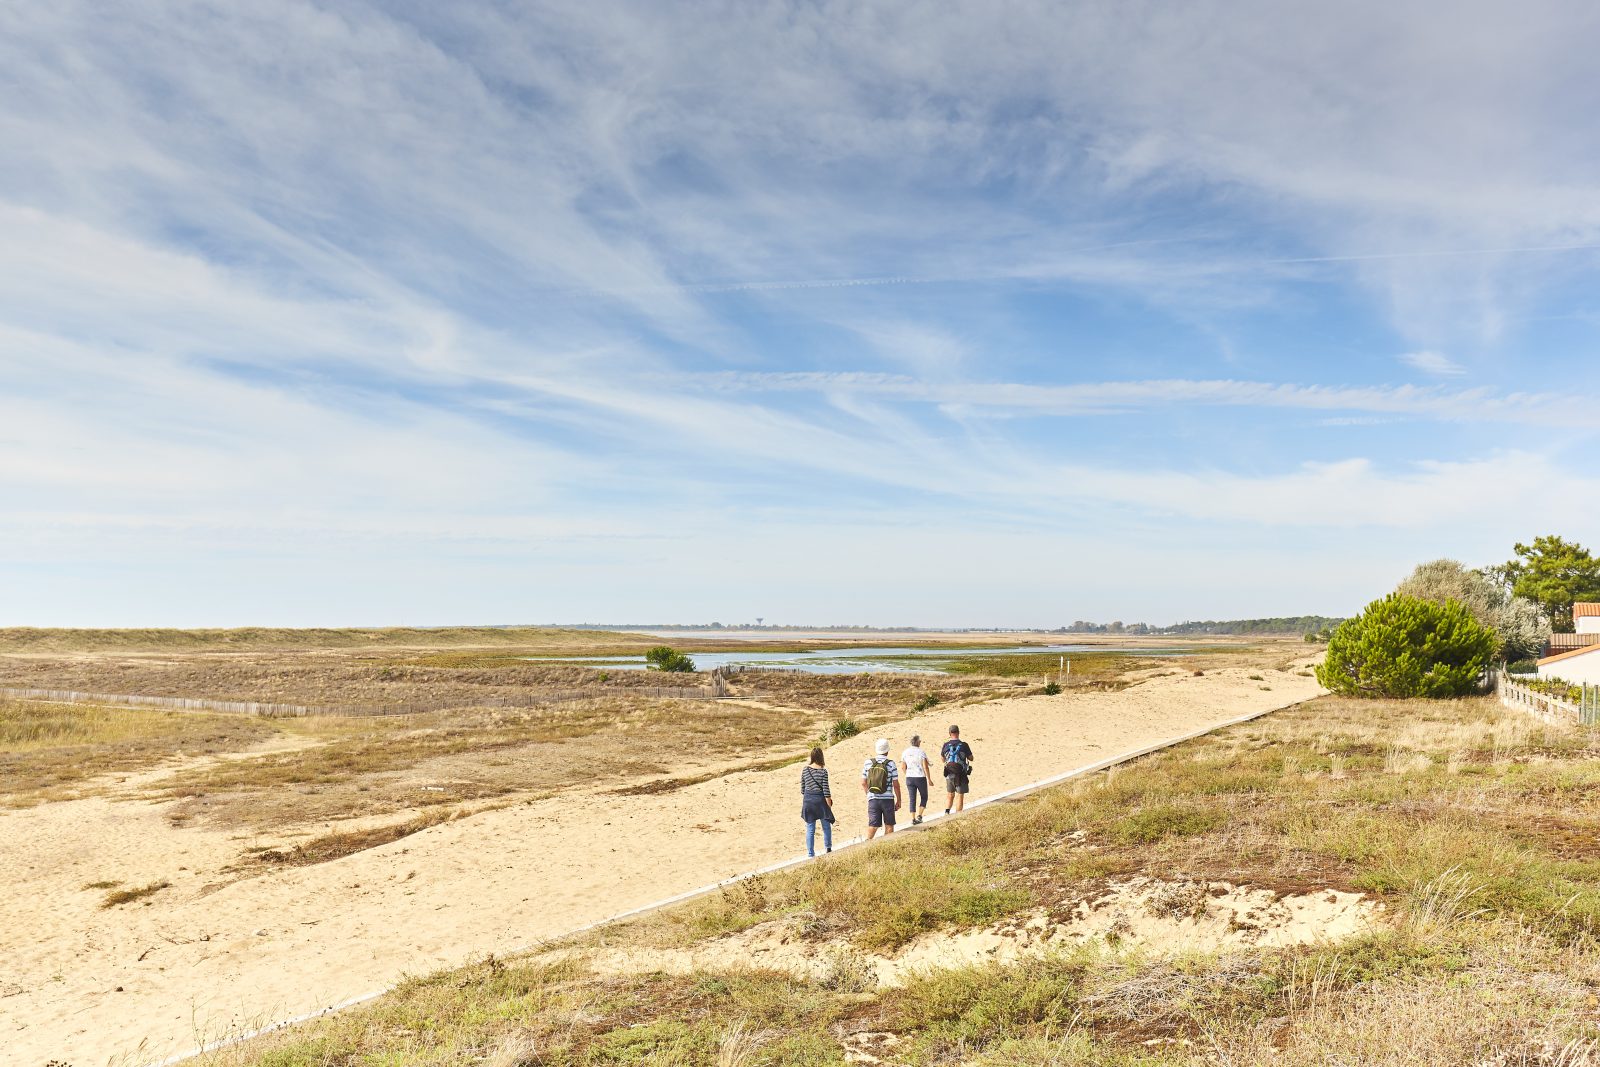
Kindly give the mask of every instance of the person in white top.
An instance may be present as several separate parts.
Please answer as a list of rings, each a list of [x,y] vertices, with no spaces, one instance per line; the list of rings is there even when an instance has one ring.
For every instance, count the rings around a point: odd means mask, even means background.
[[[908,794],[913,826],[923,821],[928,804],[929,791],[928,780],[928,755],[920,748],[920,735],[912,735],[909,747],[902,751],[900,765]]]

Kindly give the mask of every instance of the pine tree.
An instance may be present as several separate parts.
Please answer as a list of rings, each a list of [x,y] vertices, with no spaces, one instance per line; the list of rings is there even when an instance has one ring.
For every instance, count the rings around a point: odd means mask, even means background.
[[[1498,646],[1495,634],[1476,620],[1460,601],[1437,603],[1395,593],[1371,603],[1360,615],[1343,623],[1332,635],[1324,663],[1316,670],[1319,682],[1333,692],[1347,695],[1396,698],[1464,696],[1475,692]]]

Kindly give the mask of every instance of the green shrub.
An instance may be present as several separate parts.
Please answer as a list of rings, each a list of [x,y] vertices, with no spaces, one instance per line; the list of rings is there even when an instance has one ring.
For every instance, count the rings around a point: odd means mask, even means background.
[[[687,673],[696,671],[696,666],[690,657],[668,646],[654,646],[645,653],[646,662],[654,669],[672,673]]]
[[[1533,659],[1518,659],[1507,664],[1506,669],[1510,674],[1537,674],[1537,661]]]
[[[1342,624],[1332,636],[1324,663],[1316,669],[1319,683],[1335,693],[1367,697],[1458,697],[1476,692],[1498,644],[1495,634],[1476,620],[1462,603],[1452,600],[1441,604],[1395,593],[1368,605],[1361,615]]]
[[[861,733],[861,726],[854,720],[848,717],[844,717],[837,720],[829,727],[823,738],[827,743],[835,743],[856,736]]]
[[[1044,686],[1042,691],[1043,695],[1056,695],[1060,694],[1062,690],[1060,685],[1054,681],[1050,681]]]
[[[1529,678],[1520,680],[1518,684],[1537,692],[1576,704],[1584,699],[1584,685],[1555,678]]]
[[[915,711],[920,712],[929,710],[940,703],[941,699],[937,693],[928,693],[914,703],[913,707]]]

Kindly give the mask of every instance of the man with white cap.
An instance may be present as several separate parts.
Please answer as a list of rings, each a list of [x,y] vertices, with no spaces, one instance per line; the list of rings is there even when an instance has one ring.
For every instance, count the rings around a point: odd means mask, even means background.
[[[881,737],[875,744],[875,755],[867,760],[863,768],[861,781],[863,790],[867,797],[867,840],[872,839],[881,825],[886,835],[894,833],[896,812],[900,807],[902,797],[898,771],[894,760],[889,756],[890,741]]]

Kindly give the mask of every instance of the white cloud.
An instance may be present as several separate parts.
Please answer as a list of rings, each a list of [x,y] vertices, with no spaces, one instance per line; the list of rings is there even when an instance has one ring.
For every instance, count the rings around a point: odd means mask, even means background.
[[[1402,354],[1400,358],[1402,362],[1425,373],[1436,376],[1459,376],[1465,373],[1465,368],[1442,353],[1431,350],[1422,350]]]

